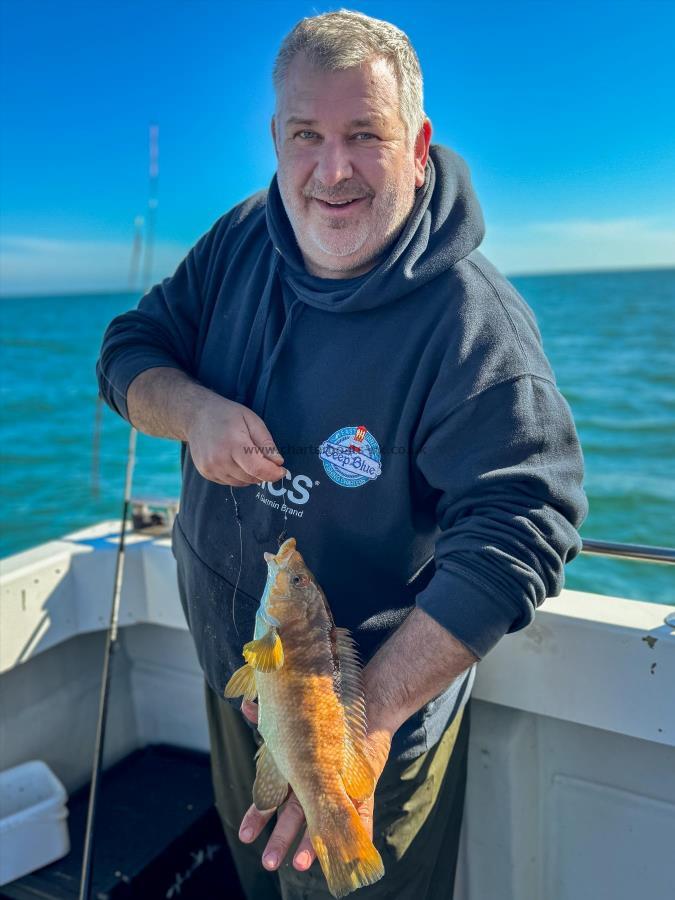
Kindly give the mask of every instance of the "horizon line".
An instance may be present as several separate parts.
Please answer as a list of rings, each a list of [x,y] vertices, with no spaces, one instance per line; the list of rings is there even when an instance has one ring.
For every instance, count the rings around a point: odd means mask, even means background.
[[[646,272],[659,272],[675,271],[675,264],[659,265],[641,266],[617,266],[612,268],[556,269],[541,271],[522,271],[501,273],[508,279],[523,278],[551,277],[589,275],[634,274]],[[0,291],[0,300],[39,299],[58,299],[82,297],[98,297],[119,296],[123,295],[143,297],[148,291],[127,288],[121,289],[82,289],[44,293],[26,292],[6,294]]]

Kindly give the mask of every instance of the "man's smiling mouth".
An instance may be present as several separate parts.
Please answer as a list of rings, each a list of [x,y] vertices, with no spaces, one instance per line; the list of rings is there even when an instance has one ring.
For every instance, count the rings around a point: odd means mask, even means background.
[[[333,200],[329,201],[314,197],[313,199],[324,209],[328,209],[333,211],[351,208],[359,204],[367,198],[365,197],[360,197],[349,199]]]

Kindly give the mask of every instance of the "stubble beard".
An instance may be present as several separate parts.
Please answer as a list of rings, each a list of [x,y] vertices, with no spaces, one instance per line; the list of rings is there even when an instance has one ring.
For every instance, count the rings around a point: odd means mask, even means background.
[[[409,188],[396,184],[389,184],[373,198],[369,198],[370,205],[354,219],[329,219],[330,213],[324,216],[309,207],[314,202],[305,195],[298,197],[291,187],[288,191],[283,179],[278,172],[278,185],[286,211],[300,249],[305,257],[327,269],[333,268],[337,273],[348,267],[330,263],[350,256],[348,269],[356,269],[376,260],[398,235],[413,206],[416,186],[412,182]],[[317,250],[325,257],[320,260],[313,260]]]

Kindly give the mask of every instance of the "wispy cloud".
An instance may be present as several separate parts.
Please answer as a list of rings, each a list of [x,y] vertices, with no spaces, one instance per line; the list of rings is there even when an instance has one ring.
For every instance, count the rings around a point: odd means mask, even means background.
[[[505,273],[525,273],[675,266],[675,222],[657,218],[627,218],[611,219],[582,219],[536,222],[512,226],[498,225],[490,227],[482,250]],[[3,235],[0,244],[0,290],[3,294],[54,293],[94,290],[118,290],[127,288],[132,252],[131,242],[120,240],[71,240],[24,234],[20,235]],[[189,248],[177,242],[161,241],[155,245],[153,279],[158,280],[172,273]]]
[[[127,288],[132,254],[132,243],[121,240],[92,240],[60,239],[26,234],[20,235],[3,235],[0,244],[0,290],[4,295],[34,293],[55,293],[94,290],[122,290]],[[154,251],[153,278],[158,280],[173,272],[189,248],[176,242],[161,241],[156,243]]]
[[[497,225],[489,228],[484,247],[485,253],[505,272],[519,273],[675,266],[675,221],[656,217],[643,218],[627,217],[611,219],[580,219],[538,222],[514,226]]]

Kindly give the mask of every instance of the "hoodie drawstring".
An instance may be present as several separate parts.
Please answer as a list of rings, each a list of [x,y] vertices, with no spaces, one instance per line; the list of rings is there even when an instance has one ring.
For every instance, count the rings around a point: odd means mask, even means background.
[[[278,252],[274,252],[270,263],[270,267],[266,281],[254,319],[243,356],[237,382],[235,401],[239,403],[245,403],[254,374],[264,339],[266,325],[270,315],[272,301],[275,294],[275,282],[278,276],[279,260]],[[279,292],[281,287],[279,283]]]
[[[290,307],[280,334],[273,351],[269,358],[265,363],[258,384],[253,403],[255,411],[260,410],[259,414],[263,417],[265,411],[273,370],[278,360],[283,346],[288,338],[291,329],[302,313],[305,306],[303,301],[295,299]]]

